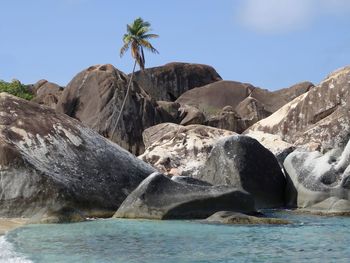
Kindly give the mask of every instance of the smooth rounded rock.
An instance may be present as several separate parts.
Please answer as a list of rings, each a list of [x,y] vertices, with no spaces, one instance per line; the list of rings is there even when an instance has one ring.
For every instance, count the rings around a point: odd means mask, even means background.
[[[274,155],[256,140],[247,136],[235,135],[221,139],[216,143],[211,151],[207,160],[201,167],[197,173],[191,176],[201,180],[206,181],[214,185],[231,185],[235,187],[241,188],[253,195],[257,208],[271,208],[284,207],[284,194],[286,182],[285,178],[277,161]]]
[[[255,213],[254,201],[250,194],[242,190],[227,186],[206,186],[195,184],[191,184],[179,183],[174,181],[162,174],[154,173],[147,178],[130,194],[117,211],[113,217],[120,218],[134,218],[157,219],[203,219],[220,210],[226,210],[247,213]]]

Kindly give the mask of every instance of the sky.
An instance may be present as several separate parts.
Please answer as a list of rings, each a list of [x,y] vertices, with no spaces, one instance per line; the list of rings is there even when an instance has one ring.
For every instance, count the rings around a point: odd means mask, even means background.
[[[43,79],[65,86],[76,74],[92,65],[109,63],[127,74],[132,70],[133,61],[129,53],[121,58],[119,52],[127,25],[139,16],[151,23],[153,31],[161,36],[151,42],[159,51],[158,55],[146,53],[146,67],[160,66],[170,62],[184,62],[205,64],[213,66],[223,79],[250,83],[258,87],[274,90],[287,87],[302,81],[310,81],[317,84],[331,72],[350,63],[350,0],[178,0],[174,1],[158,0],[137,0],[131,1],[100,0],[0,0],[0,79],[7,81],[17,79],[27,84]]]

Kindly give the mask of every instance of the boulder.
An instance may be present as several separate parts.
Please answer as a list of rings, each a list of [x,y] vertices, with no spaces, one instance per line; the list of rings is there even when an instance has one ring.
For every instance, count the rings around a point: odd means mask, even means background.
[[[205,114],[204,115],[207,119],[214,116],[220,112],[225,106],[231,106],[234,110],[239,103],[249,96],[249,95],[254,88],[252,85],[238,82],[230,81],[218,81],[213,83],[200,87],[192,89],[182,94],[176,101],[182,105],[187,105],[195,107]]]
[[[145,70],[136,72],[134,76],[134,80],[140,86],[153,98],[157,100],[174,101],[183,93],[193,88],[202,86],[222,79],[221,78],[214,68],[206,65],[185,63],[170,63],[163,66],[145,69]]]
[[[32,100],[34,102],[45,105],[53,109],[55,109],[59,99],[62,93],[64,88],[54,83],[50,82],[46,80],[41,80],[39,81],[33,85],[33,89],[34,97]]]
[[[266,224],[279,225],[290,224],[292,223],[288,221],[283,219],[277,218],[271,218],[261,217],[251,216],[240,213],[229,211],[219,211],[206,219],[205,222],[213,223],[228,224]]]
[[[255,87],[251,84],[232,81],[218,81],[207,85],[189,90],[180,96],[176,101],[182,105],[186,105],[194,107],[204,114],[205,118],[209,123],[207,124],[215,127],[229,129],[236,132],[241,132],[256,122],[269,116],[275,111],[293,99],[297,96],[306,92],[314,85],[308,82],[300,83],[287,89],[283,89],[278,91],[273,92],[263,89]],[[230,107],[235,114],[228,114],[226,111],[223,116],[223,108]],[[234,123],[240,123],[239,125]]]
[[[206,125],[214,127],[221,129],[224,129],[232,131],[239,133],[243,132],[248,126],[249,121],[248,123],[246,120],[242,120],[240,116],[233,110],[231,106],[226,106],[214,116],[209,118],[205,123]]]
[[[248,129],[256,131],[256,130],[279,135],[283,140],[296,145],[305,147],[311,150],[319,150],[322,152],[326,152],[331,149],[345,146],[350,137],[350,117],[349,113],[350,97],[350,67],[346,67],[332,73],[322,82],[297,98],[285,105],[269,117],[260,121]]]
[[[160,141],[166,134],[170,132],[172,133],[175,131],[177,132],[183,126],[173,123],[163,123],[148,128],[144,131],[142,135],[143,137],[143,141],[146,148],[147,148],[156,143]]]
[[[226,186],[204,186],[193,184],[178,183],[159,173],[154,173],[147,178],[130,194],[117,211],[113,217],[120,218],[133,218],[156,219],[203,219],[220,210],[226,210],[247,213],[255,213],[254,202],[249,194],[241,190]]]
[[[162,120],[162,121],[167,122],[179,123],[180,117],[180,104],[175,102],[163,101],[157,101],[157,109],[159,113]]]
[[[213,185],[209,183],[204,181],[187,176],[172,176],[171,179],[172,180],[175,182],[179,183],[190,184],[206,186],[211,186]]]
[[[350,142],[344,149],[334,149],[324,154],[317,151],[309,152],[296,150],[288,155],[284,162],[284,168],[288,176],[287,180],[286,201],[288,206],[302,208],[311,208],[320,210],[336,212],[338,207],[342,213],[345,209],[350,213],[350,202],[344,202],[340,200],[350,201]]]
[[[66,114],[80,121],[84,124],[92,128],[99,133],[109,139],[136,155],[141,154],[144,150],[144,146],[142,140],[142,131],[147,128],[161,122],[161,118],[157,108],[157,104],[149,97],[145,91],[138,86],[135,81],[132,85],[121,117],[115,132],[112,134],[114,128],[117,120],[122,103],[126,94],[129,77],[111,65],[110,64],[93,66],[81,72],[76,76],[73,79],[64,90],[56,108],[58,112]]]
[[[314,214],[331,216],[329,215],[342,216],[349,216],[350,214],[350,201],[348,200],[338,198],[333,196],[328,198],[321,202],[306,208],[300,209],[297,211],[302,212],[308,212]]]
[[[313,83],[305,81],[306,82],[301,82],[291,86],[292,87],[280,89],[275,91],[269,91],[265,89],[255,88],[250,95],[250,96],[254,98],[263,105],[266,111],[272,113],[276,111],[286,104],[303,94],[313,89],[314,85]]]
[[[180,125],[203,124],[205,124],[205,117],[203,113],[195,107],[186,105],[181,105],[179,109],[180,114],[179,115],[180,121]]]
[[[245,135],[255,139],[266,148],[270,151],[276,156],[280,155],[281,153],[286,151],[288,149],[294,149],[295,147],[291,144],[282,140],[283,139],[279,136],[274,134],[265,133],[260,131],[254,131],[248,130],[243,134]]]
[[[39,221],[46,219],[51,222],[78,220],[87,217],[103,217],[112,216],[124,200],[139,184],[145,178],[155,170],[126,151],[76,120],[43,106],[0,92],[0,194],[0,217],[33,217]]]
[[[282,172],[284,172],[283,165],[283,163],[286,157],[297,148],[292,144],[286,142],[281,139],[280,136],[272,134],[265,133],[260,131],[251,131],[249,130],[244,132],[244,135],[248,136],[255,139],[266,148],[273,153],[277,160],[282,170]]]
[[[243,100],[237,105],[235,109],[237,113],[237,115],[244,119],[245,120],[245,124],[242,131],[246,129],[250,126],[258,121],[267,117],[272,113],[268,111],[264,107],[263,103],[254,98],[250,96]]]
[[[256,140],[247,136],[235,135],[218,140],[212,149],[205,163],[200,168],[197,173],[191,175],[196,178],[210,183],[214,185],[230,185],[234,187],[241,188],[252,194],[257,208],[276,208],[284,206],[284,196],[286,181],[284,176],[276,159],[272,153],[264,147]]]
[[[185,175],[192,176],[198,172],[198,168],[205,162],[212,148],[218,139],[235,134],[235,133],[228,131],[201,125],[192,125],[184,126],[171,123],[163,123],[149,128],[144,131],[143,135],[145,143],[148,147],[145,152],[139,158],[155,167],[159,171],[165,174],[180,175]]]

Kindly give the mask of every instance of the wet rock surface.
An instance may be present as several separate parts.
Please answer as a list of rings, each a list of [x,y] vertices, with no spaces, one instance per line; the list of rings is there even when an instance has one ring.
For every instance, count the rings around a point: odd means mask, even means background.
[[[279,225],[290,224],[292,223],[284,219],[274,218],[259,217],[247,215],[240,213],[229,211],[220,211],[216,213],[207,218],[205,221],[210,223],[223,224],[237,225],[244,224],[253,224],[255,225],[264,224]]]

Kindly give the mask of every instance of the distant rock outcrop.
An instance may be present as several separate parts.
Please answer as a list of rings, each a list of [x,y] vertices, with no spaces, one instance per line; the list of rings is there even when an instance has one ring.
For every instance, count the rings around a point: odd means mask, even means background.
[[[269,116],[275,111],[296,97],[308,91],[314,85],[309,82],[300,83],[289,88],[273,92],[255,87],[249,84],[231,81],[218,81],[202,87],[195,88],[184,93],[175,101],[182,105],[188,105],[196,108],[204,114],[206,120],[205,124],[216,127],[228,129],[240,133],[256,122]],[[227,112],[229,107],[233,113]]]
[[[34,96],[35,97],[31,100],[34,102],[45,105],[53,109],[55,109],[59,99],[62,93],[64,88],[54,83],[50,82],[46,80],[41,80],[39,81],[33,85],[32,89]]]
[[[163,175],[158,173],[154,173],[147,178],[130,194],[117,211],[113,217],[122,218],[168,219],[203,219],[221,210],[226,210],[245,213],[255,213],[254,201],[250,195],[244,191],[226,186],[207,186],[195,184],[178,183]]]
[[[221,110],[216,114],[217,115],[211,117],[202,123],[206,125],[218,128],[220,129],[224,129],[237,132],[237,133],[241,133],[249,126],[251,121],[249,120],[242,120],[240,116],[237,113],[231,106],[226,106]]]
[[[93,66],[81,72],[76,76],[72,80],[65,89],[57,105],[57,110],[79,120],[95,130],[105,137],[110,139],[129,151],[137,155],[141,154],[144,150],[144,146],[142,140],[142,131],[147,128],[161,122],[161,116],[157,108],[157,104],[149,97],[147,93],[134,82],[130,90],[125,107],[115,133],[112,134],[123,100],[126,94],[127,83],[129,79],[127,75],[116,69],[110,64]]]
[[[249,130],[262,131],[266,133],[277,134],[284,140],[288,142],[305,147],[312,150],[319,150],[323,152],[339,147],[344,147],[350,137],[350,117],[349,112],[350,108],[350,67],[346,67],[331,74],[321,83],[282,107],[272,115],[267,118],[260,121],[252,126]]]
[[[214,116],[221,110],[226,106],[231,106],[234,110],[239,103],[249,96],[249,95],[255,87],[249,84],[242,83],[231,81],[226,81],[222,80],[200,87],[195,88],[188,91],[181,95],[176,101],[177,103],[193,106],[197,108],[204,113],[207,118]]]
[[[291,87],[278,90],[274,91],[269,91],[264,89],[256,88],[253,90],[250,96],[254,98],[261,103],[268,112],[272,113],[276,111],[289,102],[310,90],[314,87],[313,83],[305,81],[306,82],[301,82],[291,86]]]
[[[170,63],[163,66],[145,69],[144,71],[139,71],[135,73],[134,78],[135,82],[141,87],[155,100],[170,101],[175,101],[180,95],[189,90],[196,87],[200,87],[213,82],[221,80],[221,78],[214,68],[210,66],[200,64],[182,63]]]
[[[85,217],[100,216],[104,217],[112,215],[127,196],[131,192],[138,186],[140,182],[155,170],[122,148],[99,135],[94,131],[75,120],[48,108],[4,93],[0,93],[0,190],[0,217],[35,217],[38,221],[43,220],[54,222],[78,220]]]

